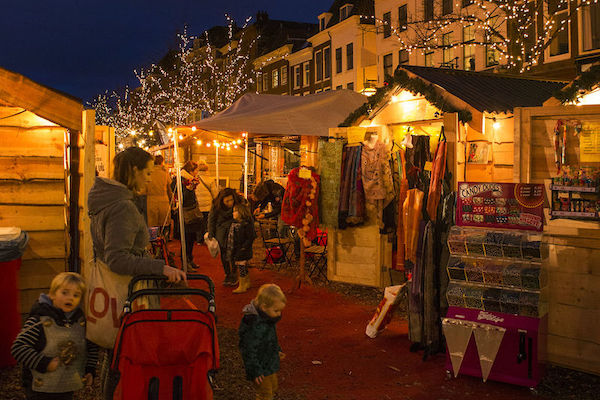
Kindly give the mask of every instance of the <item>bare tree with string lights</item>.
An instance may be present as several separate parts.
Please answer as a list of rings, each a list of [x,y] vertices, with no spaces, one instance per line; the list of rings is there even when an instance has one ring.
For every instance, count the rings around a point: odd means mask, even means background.
[[[222,47],[212,43],[207,30],[200,39],[189,35],[186,28],[177,35],[178,47],[170,52],[160,62],[149,67],[134,71],[138,86],[134,89],[127,87],[121,92],[109,92],[96,96],[90,104],[96,111],[96,123],[100,125],[108,125],[115,128],[118,143],[124,143],[147,147],[159,143],[158,136],[153,131],[157,121],[163,126],[179,126],[187,122],[201,111],[209,115],[225,109],[243,94],[253,89],[250,60],[258,36],[247,35],[249,19],[238,29],[233,19],[226,15],[227,25],[223,30],[225,34]]]
[[[475,0],[416,0],[398,8],[398,18],[392,19],[390,11],[377,19],[377,28],[379,33],[383,32],[384,37],[394,35],[399,40],[399,49],[411,53],[417,51],[425,56],[425,63],[434,66],[430,58],[436,49],[443,51],[441,67],[457,68],[460,57],[455,56],[455,50],[462,50],[464,57],[464,69],[475,69],[474,60],[474,52],[476,48],[485,47],[485,68],[497,65],[516,72],[523,72],[531,69],[543,61],[543,56],[562,55],[569,41],[568,28],[572,18],[576,18],[579,10],[598,6],[598,0],[493,0],[489,1]]]

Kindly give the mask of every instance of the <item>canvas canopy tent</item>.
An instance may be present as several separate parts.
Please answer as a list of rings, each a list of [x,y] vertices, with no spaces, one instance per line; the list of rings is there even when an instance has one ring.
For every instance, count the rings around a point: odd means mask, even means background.
[[[252,134],[315,136],[328,136],[329,128],[338,126],[348,115],[366,101],[366,97],[350,90],[338,90],[313,94],[305,96],[286,96],[248,93],[244,95],[225,110],[209,118],[198,121],[192,125],[202,129],[236,132],[248,132]]]

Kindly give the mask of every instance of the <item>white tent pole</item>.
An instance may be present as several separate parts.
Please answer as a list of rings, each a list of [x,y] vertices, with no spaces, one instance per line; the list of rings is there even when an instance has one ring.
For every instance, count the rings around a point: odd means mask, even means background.
[[[182,165],[179,159],[178,138],[178,134],[177,131],[173,131],[174,155],[177,178],[176,184],[177,184],[178,207],[179,223],[180,235],[182,258],[182,263],[183,271],[187,274],[187,267],[188,263],[186,250],[185,231],[185,227],[183,213],[183,199],[182,190],[181,169]]]
[[[220,187],[219,172],[219,143],[217,143],[215,147],[216,163],[216,181],[217,187],[219,191],[220,192],[222,188]]]
[[[248,199],[248,141],[247,132],[244,139],[245,141],[245,147],[244,166],[244,197]]]

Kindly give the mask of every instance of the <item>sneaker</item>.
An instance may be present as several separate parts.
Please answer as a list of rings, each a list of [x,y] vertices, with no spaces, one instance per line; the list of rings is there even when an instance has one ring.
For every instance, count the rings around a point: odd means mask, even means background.
[[[228,275],[223,282],[223,286],[236,286],[238,283],[238,278],[232,275]]]
[[[200,267],[193,262],[189,262],[188,265],[188,269],[195,272],[195,270],[196,272],[199,268]]]

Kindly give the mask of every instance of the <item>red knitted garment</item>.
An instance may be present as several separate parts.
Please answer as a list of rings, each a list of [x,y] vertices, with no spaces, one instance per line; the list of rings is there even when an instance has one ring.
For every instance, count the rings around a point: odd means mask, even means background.
[[[320,176],[311,170],[311,179],[303,179],[299,177],[299,172],[300,168],[295,168],[288,174],[288,181],[282,205],[281,217],[284,222],[302,230],[306,235],[306,239],[313,240],[317,235],[317,228],[319,223],[318,210],[319,188]]]

